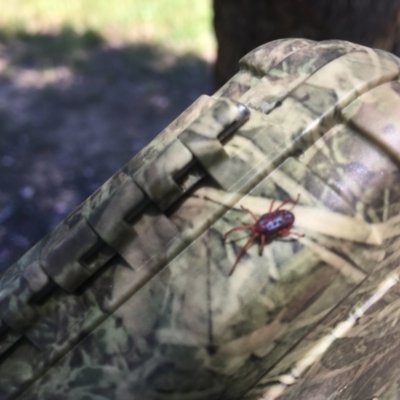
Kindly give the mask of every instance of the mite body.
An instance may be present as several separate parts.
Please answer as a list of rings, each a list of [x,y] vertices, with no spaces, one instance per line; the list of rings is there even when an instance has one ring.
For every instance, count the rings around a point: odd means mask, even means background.
[[[263,215],[257,220],[254,227],[254,231],[259,233],[260,235],[264,235],[268,238],[279,234],[286,230],[291,228],[294,223],[295,218],[292,212],[288,210],[278,210]]]
[[[295,218],[294,214],[290,211],[282,208],[287,204],[293,204],[293,208],[299,200],[299,194],[296,200],[286,200],[274,210],[273,209],[274,201],[272,201],[269,212],[258,218],[251,210],[242,207],[253,219],[256,223],[252,224],[242,225],[234,228],[225,233],[223,240],[225,241],[228,235],[235,231],[244,230],[251,230],[251,235],[245,245],[241,249],[229,274],[232,275],[239,261],[255,239],[260,238],[259,256],[262,255],[266,240],[274,238],[278,236],[285,236],[289,235],[304,236],[291,231]]]

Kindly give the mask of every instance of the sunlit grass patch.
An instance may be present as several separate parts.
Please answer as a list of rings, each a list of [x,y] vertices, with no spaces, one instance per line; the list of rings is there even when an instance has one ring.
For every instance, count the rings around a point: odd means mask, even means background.
[[[211,1],[169,0],[68,0],[64,1],[44,0],[13,0],[2,2],[0,16],[0,27],[4,37],[7,33],[11,38],[15,32],[26,32],[30,34],[57,32],[68,27],[79,33],[94,32],[107,40],[116,44],[128,41],[142,42],[147,41],[155,42],[179,51],[191,51],[208,56],[214,52],[214,41],[211,27],[212,13]]]

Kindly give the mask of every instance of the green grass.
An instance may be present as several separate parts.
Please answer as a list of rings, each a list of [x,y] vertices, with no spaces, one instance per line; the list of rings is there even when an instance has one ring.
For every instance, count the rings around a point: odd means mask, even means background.
[[[204,55],[211,55],[214,50],[214,40],[211,26],[212,16],[212,4],[211,0],[113,0],[10,0],[2,2],[0,16],[0,30],[12,37],[13,33],[25,32],[29,34],[42,33],[55,33],[67,26],[77,32],[94,31],[110,42],[118,43],[135,42],[154,42],[174,49],[178,51],[191,51]]]

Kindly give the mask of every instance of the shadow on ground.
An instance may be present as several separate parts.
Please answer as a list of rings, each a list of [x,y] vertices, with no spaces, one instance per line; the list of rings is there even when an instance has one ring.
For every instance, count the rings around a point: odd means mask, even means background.
[[[79,34],[67,26],[57,35],[0,32],[0,272],[12,264],[152,139],[200,95],[209,93],[211,87],[209,67],[206,61],[192,54],[177,55],[160,47],[147,43],[111,46],[97,32],[89,31]]]

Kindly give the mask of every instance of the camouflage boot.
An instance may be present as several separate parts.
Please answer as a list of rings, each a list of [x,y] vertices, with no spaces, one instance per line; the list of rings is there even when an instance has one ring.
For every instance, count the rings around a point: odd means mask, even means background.
[[[149,400],[396,399],[400,394],[400,245],[396,238],[400,225],[400,60],[388,53],[341,41],[315,42],[290,38],[261,46],[241,59],[240,71],[212,97],[202,96],[154,140],[0,278],[0,398],[24,400]]]

